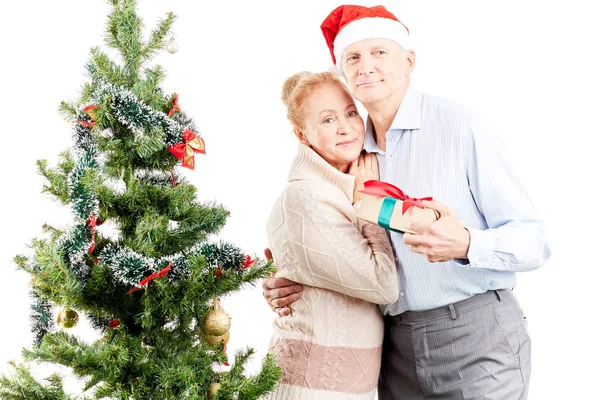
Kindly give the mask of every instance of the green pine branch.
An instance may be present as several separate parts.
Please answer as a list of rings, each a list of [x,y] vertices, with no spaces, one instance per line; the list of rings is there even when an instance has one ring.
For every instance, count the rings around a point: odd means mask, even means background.
[[[166,109],[167,101],[160,87],[166,77],[166,73],[163,68],[157,65],[153,67],[144,69],[143,77],[146,78],[136,82],[132,89],[132,90],[140,100],[154,109],[161,110],[168,112]]]
[[[43,187],[42,192],[47,193],[52,195],[63,204],[69,204],[71,201],[69,191],[69,184],[68,177],[75,165],[74,161],[68,151],[64,151],[59,156],[59,160],[58,167],[54,169],[48,167],[48,163],[47,160],[38,160],[36,164],[38,168],[38,174],[46,178],[47,182]]]
[[[142,60],[142,47],[141,34],[142,22],[136,12],[136,0],[123,0],[121,1],[112,1],[114,9],[108,16],[107,33],[105,41],[108,46],[119,51],[123,59],[124,64],[123,69],[127,78],[128,85],[130,88],[139,77],[139,71]]]
[[[9,378],[5,376],[0,376],[0,398],[7,400],[75,400],[75,398],[68,395],[64,392],[62,385],[62,378],[58,375],[54,374],[45,379],[46,384],[39,383],[31,374],[26,366],[17,364],[12,361],[10,363],[14,370],[13,376]]]
[[[76,104],[72,102],[62,101],[60,104],[59,109],[59,113],[67,122],[71,122],[75,120],[77,117],[77,104]]]
[[[61,305],[68,305],[77,304],[81,297],[81,293],[83,285],[69,270],[65,262],[64,256],[56,242],[45,239],[33,239],[29,246],[34,250],[34,268],[29,264],[22,263],[21,260],[17,260],[19,267],[24,268],[32,275],[32,284],[39,296],[56,304]]]
[[[260,372],[255,376],[250,377],[245,385],[241,389],[237,398],[240,400],[254,400],[264,396],[273,391],[278,381],[281,379],[282,373],[281,369],[277,366],[275,358],[272,354],[267,354],[263,361],[263,366]]]
[[[94,63],[98,75],[108,82],[119,85],[126,85],[128,81],[120,66],[110,59],[108,55],[96,47],[91,50],[91,58],[90,62]]]
[[[81,94],[79,102],[80,105],[86,105],[90,103],[94,94],[95,86],[88,82],[87,82],[82,85],[81,92]]]
[[[175,187],[156,185],[151,182],[136,181],[124,193],[120,194],[105,185],[98,185],[97,192],[101,215],[118,223],[122,234],[123,245],[147,256],[154,257],[179,252],[205,239],[208,235],[217,233],[225,224],[230,212],[217,203],[202,204],[195,201],[196,188],[189,184],[180,184]]]
[[[172,12],[167,14],[167,16],[164,20],[160,20],[157,27],[151,31],[148,41],[146,45],[143,49],[141,54],[144,61],[151,59],[155,55],[157,51],[163,49],[166,44],[165,38],[169,31],[176,18],[176,17]]]
[[[281,377],[281,369],[276,365],[274,357],[268,354],[264,359],[262,368],[256,376],[247,377],[243,374],[246,363],[254,354],[254,350],[247,348],[236,353],[234,362],[230,371],[222,376],[220,382],[221,386],[214,400],[229,400],[233,399],[248,400],[255,400],[269,393],[274,390],[275,386]]]

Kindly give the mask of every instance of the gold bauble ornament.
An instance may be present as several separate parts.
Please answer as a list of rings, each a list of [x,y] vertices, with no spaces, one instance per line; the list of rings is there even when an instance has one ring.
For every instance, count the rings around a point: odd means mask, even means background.
[[[219,382],[215,382],[211,384],[208,391],[208,398],[209,400],[214,398],[215,397],[217,392],[220,388],[220,386],[221,386]]]
[[[218,345],[223,342],[226,346],[228,344],[230,337],[230,333],[228,330],[224,335],[218,336],[209,335],[205,333],[202,333],[202,337],[205,341],[207,343],[211,346],[215,346]]]
[[[220,302],[219,300],[215,300],[212,305],[211,309],[206,316],[204,320],[203,326],[203,330],[205,334],[212,336],[224,336],[229,329],[231,325],[231,320],[229,316],[226,312],[221,309]]]
[[[56,322],[59,327],[65,329],[72,328],[77,325],[79,318],[78,313],[74,310],[69,308],[65,308],[58,313]]]

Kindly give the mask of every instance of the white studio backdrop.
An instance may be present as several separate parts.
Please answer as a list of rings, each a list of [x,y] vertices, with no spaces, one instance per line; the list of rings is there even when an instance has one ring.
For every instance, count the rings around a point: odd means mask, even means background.
[[[599,221],[595,198],[599,167],[597,150],[599,91],[597,44],[600,32],[590,1],[439,1],[383,1],[412,31],[417,56],[413,84],[423,92],[450,98],[483,114],[494,123],[512,149],[514,162],[549,229],[553,240],[553,257],[538,271],[519,274],[516,292],[528,317],[533,343],[533,365],[530,399],[599,399],[596,387],[600,349],[595,321],[600,302],[596,293],[600,265],[596,253]],[[218,239],[226,239],[259,256],[266,245],[266,221],[275,200],[282,189],[297,145],[278,95],[284,79],[300,70],[321,71],[333,65],[319,27],[322,20],[340,1],[173,1],[140,0],[138,7],[148,30],[170,10],[179,15],[173,29],[180,48],[177,54],[162,52],[155,61],[168,71],[164,92],[179,92],[181,107],[195,120],[206,143],[207,155],[196,155],[196,171],[182,171],[198,187],[201,200],[218,200],[231,211],[230,219]],[[75,99],[85,79],[84,68],[90,47],[102,44],[108,4],[101,0],[49,2],[40,0],[7,3],[0,6],[1,59],[2,158],[2,229],[0,245],[1,301],[0,374],[10,370],[6,361],[20,358],[20,348],[30,346],[28,275],[15,269],[13,255],[27,253],[26,243],[40,235],[44,221],[61,227],[71,219],[69,208],[62,207],[40,192],[43,181],[35,172],[35,159],[46,158],[53,165],[59,152],[71,145],[71,130],[56,111],[61,100]],[[248,345],[258,353],[247,372],[256,372],[267,349],[273,316],[257,287],[223,299],[224,308],[232,317],[230,353]],[[99,337],[83,322],[71,331],[92,342]],[[35,369],[40,376],[58,370],[67,375],[68,371],[43,365]],[[68,378],[68,390],[76,394],[81,383]],[[368,7],[379,3],[371,1],[356,1]]]

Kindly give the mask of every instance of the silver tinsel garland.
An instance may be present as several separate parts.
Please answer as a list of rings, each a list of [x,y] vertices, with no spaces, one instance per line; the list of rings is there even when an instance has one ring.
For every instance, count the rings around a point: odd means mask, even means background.
[[[76,123],[74,130],[76,165],[69,177],[70,193],[74,212],[77,219],[75,225],[67,231],[60,240],[71,264],[70,269],[81,279],[88,279],[90,271],[85,258],[92,243],[92,232],[88,225],[89,215],[98,215],[99,207],[98,200],[93,192],[82,182],[89,173],[99,172],[98,147],[89,128]],[[88,67],[96,89],[92,98],[92,104],[102,104],[105,99],[110,99],[111,111],[120,123],[138,132],[145,126],[160,126],[165,133],[165,147],[181,142],[183,129],[196,130],[193,121],[182,113],[177,113],[170,119],[165,113],[158,111],[139,101],[136,95],[126,88],[105,82],[94,74],[95,70],[92,65]],[[98,261],[110,267],[114,278],[128,286],[135,286],[148,275],[161,269],[171,262],[171,270],[167,276],[170,282],[190,277],[188,258],[204,254],[208,250],[207,243],[193,247],[186,251],[154,259],[142,255],[128,248],[117,248],[109,243],[98,256]],[[149,179],[165,180],[165,176],[145,170],[137,176]],[[80,111],[77,120],[91,122],[89,116]],[[213,268],[220,264],[219,260],[209,260],[208,268]],[[225,252],[233,251],[238,257],[240,250],[233,246]],[[107,136],[111,134],[110,129],[103,129],[102,135]],[[224,248],[218,251],[223,253]],[[217,246],[208,244],[209,247]]]

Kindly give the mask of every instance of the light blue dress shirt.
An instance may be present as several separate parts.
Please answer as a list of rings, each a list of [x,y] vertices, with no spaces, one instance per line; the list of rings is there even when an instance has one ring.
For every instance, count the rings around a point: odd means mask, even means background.
[[[381,181],[393,184],[412,197],[431,197],[450,207],[469,230],[471,237],[468,259],[437,263],[430,263],[423,255],[414,253],[403,242],[401,233],[389,232],[398,261],[400,294],[397,303],[380,307],[384,314],[396,315],[409,310],[426,310],[451,304],[489,290],[511,288],[515,286],[515,272],[532,270],[541,266],[550,256],[549,243],[542,222],[536,214],[534,207],[523,186],[509,164],[496,132],[484,121],[473,112],[451,101],[423,94],[410,86],[386,136],[386,151],[379,150],[374,137],[372,121],[368,119],[364,146],[366,151],[377,153]]]

